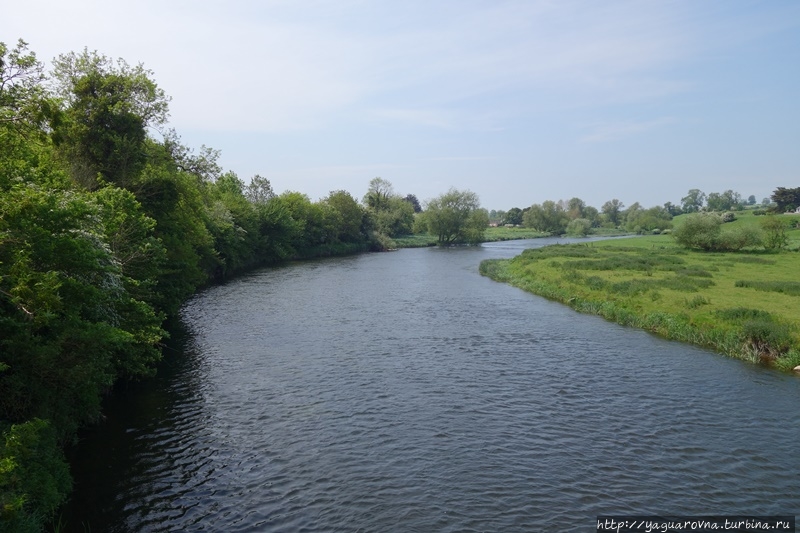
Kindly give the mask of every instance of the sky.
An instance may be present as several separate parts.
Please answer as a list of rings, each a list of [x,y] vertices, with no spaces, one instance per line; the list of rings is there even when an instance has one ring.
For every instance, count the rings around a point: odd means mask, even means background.
[[[341,188],[360,200],[374,176],[390,181],[399,195],[414,194],[423,202],[454,188],[476,192],[484,208],[500,210],[577,197],[598,208],[612,198],[649,207],[669,202],[678,204],[690,188],[715,193],[730,189],[760,201],[778,187],[800,187],[800,3],[796,0],[509,1],[227,0],[28,0],[4,4],[0,21],[0,41],[12,46],[21,37],[48,67],[57,55],[87,49],[134,64],[142,63],[170,98],[170,124],[189,147],[207,146],[221,151],[220,164],[247,182],[255,173],[268,178],[277,192],[300,191],[316,201]]]

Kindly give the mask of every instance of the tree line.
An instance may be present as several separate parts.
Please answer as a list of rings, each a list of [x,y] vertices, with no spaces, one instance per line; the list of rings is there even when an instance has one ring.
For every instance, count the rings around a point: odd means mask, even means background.
[[[166,333],[162,325],[198,287],[249,268],[294,259],[392,248],[391,238],[416,231],[430,231],[443,244],[481,241],[488,219],[473,192],[452,190],[428,202],[425,213],[415,195],[398,195],[387,180],[374,178],[361,202],[345,190],[336,190],[317,202],[294,190],[276,194],[268,179],[255,175],[247,182],[219,166],[219,152],[204,146],[197,150],[187,147],[168,125],[169,99],[146,68],[86,50],[57,57],[50,73],[21,39],[13,48],[0,43],[0,341],[0,530],[38,531],[68,495],[71,481],[61,448],[74,440],[78,428],[101,419],[101,399],[119,379],[136,379],[153,374]]]
[[[663,205],[645,208],[638,201],[626,208],[622,202],[615,198],[604,203],[599,210],[586,204],[582,199],[574,197],[567,201],[547,201],[524,208],[514,207],[508,210],[493,210],[489,212],[489,221],[494,225],[517,226],[532,228],[545,233],[556,235],[584,236],[599,229],[612,229],[623,230],[629,233],[659,233],[672,227],[671,219],[682,214],[736,211],[757,206],[755,196],[751,195],[746,199],[733,190],[707,194],[698,189],[690,189],[678,205],[667,201]],[[793,212],[800,204],[800,188],[777,187],[771,197],[762,199],[760,206],[764,209],[757,210],[756,214]]]

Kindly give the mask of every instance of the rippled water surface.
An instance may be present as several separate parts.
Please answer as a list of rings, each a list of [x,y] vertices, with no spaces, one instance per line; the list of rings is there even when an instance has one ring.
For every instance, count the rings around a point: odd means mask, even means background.
[[[260,271],[200,293],[185,306],[179,331],[158,377],[116,396],[108,406],[106,424],[86,434],[73,459],[78,487],[65,517],[74,531],[593,531],[597,514],[797,514],[800,507],[799,379],[618,326],[481,277],[476,270],[481,259],[513,256],[525,248],[545,241],[492,244],[470,249],[420,249],[311,262]]]

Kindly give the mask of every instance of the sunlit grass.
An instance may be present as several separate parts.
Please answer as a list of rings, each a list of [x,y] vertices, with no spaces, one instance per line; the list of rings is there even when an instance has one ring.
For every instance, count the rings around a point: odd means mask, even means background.
[[[777,253],[708,253],[686,250],[676,245],[671,237],[659,235],[573,245],[553,246],[527,251],[514,259],[483,262],[481,272],[493,278],[567,304],[581,311],[594,313],[624,324],[641,327],[671,338],[706,346],[727,354],[751,360],[768,360],[783,368],[800,362],[800,284],[798,280],[800,253],[788,251]],[[726,318],[734,309],[746,309],[756,317],[743,321]]]

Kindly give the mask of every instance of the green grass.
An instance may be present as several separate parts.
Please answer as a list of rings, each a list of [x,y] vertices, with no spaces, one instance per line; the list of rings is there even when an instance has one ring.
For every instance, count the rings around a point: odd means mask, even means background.
[[[571,245],[559,245],[526,251],[512,260],[490,260],[481,264],[481,273],[551,299],[565,303],[582,312],[598,314],[616,322],[649,330],[666,337],[707,347],[729,355],[753,361],[768,362],[784,369],[800,364],[800,285],[797,281],[799,253],[788,251],[777,253],[708,253],[686,250],[676,245],[670,236],[658,235]],[[789,238],[800,241],[800,230],[792,229]],[[741,216],[739,223],[752,223],[753,216]]]

